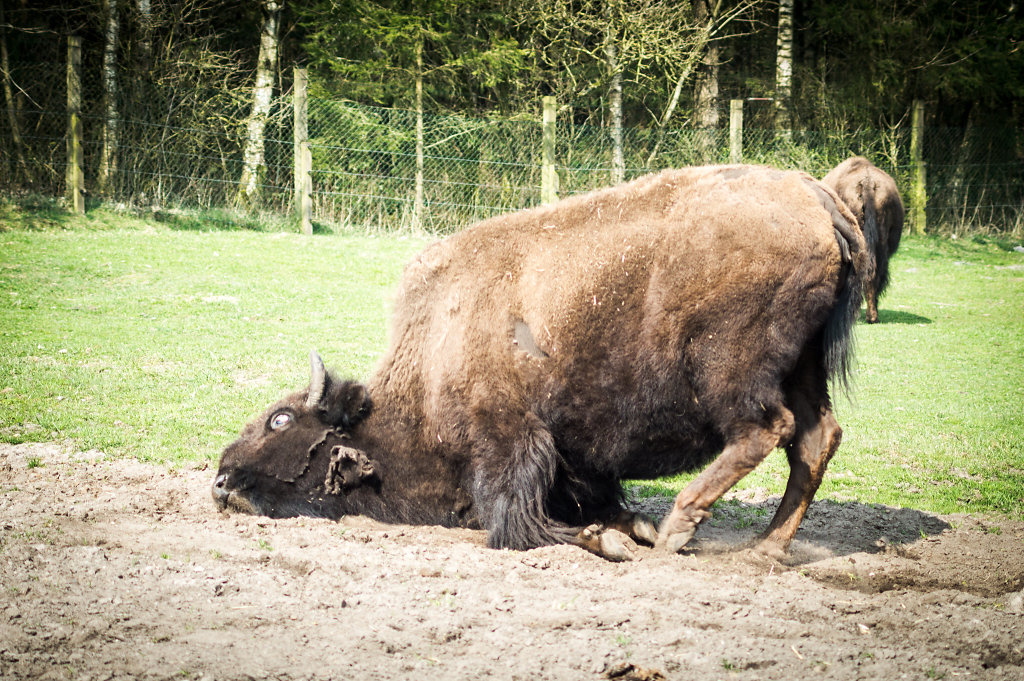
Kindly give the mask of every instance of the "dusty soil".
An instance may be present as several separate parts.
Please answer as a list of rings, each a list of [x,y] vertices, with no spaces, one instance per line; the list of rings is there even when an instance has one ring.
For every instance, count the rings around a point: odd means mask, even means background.
[[[520,552],[488,550],[481,532],[384,525],[355,517],[340,523],[308,519],[277,520],[217,514],[209,497],[210,470],[174,470],[51,445],[0,445],[0,679],[487,679],[886,679],[1024,679],[1024,523],[1001,518],[937,516],[912,510],[829,502],[814,504],[784,565],[739,549],[765,523],[777,499],[735,498],[701,529],[689,555],[667,556],[647,551],[634,563],[614,564],[567,546]],[[658,514],[668,506],[661,499],[645,509]]]

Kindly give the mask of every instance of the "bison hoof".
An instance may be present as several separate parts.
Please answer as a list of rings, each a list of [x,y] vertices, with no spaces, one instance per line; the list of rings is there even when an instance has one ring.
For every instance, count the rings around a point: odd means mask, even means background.
[[[657,530],[653,522],[646,515],[623,510],[605,527],[617,530],[635,540],[653,546],[657,539]]]
[[[591,552],[615,562],[629,561],[633,560],[639,550],[636,543],[627,535],[617,530],[605,528],[597,523],[582,530],[578,536],[581,546]]]
[[[633,517],[631,536],[635,539],[642,541],[653,546],[657,541],[657,530],[653,522],[645,516],[641,515],[637,515]]]
[[[633,560],[638,550],[636,543],[629,537],[621,532],[613,529],[607,529],[600,534],[600,554],[607,559],[618,562]]]
[[[771,538],[764,538],[755,545],[753,549],[757,554],[778,562],[783,563],[788,557],[788,542],[783,543]]]
[[[682,550],[693,537],[700,522],[711,515],[709,511],[690,508],[683,511],[676,509],[663,521],[655,547],[671,553],[676,553]]]
[[[661,549],[670,553],[677,553],[683,549],[693,537],[696,531],[696,526],[687,530],[667,536],[656,546]]]

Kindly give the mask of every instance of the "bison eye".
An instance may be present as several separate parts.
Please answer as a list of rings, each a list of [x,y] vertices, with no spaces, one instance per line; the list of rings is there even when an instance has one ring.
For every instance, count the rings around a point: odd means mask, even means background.
[[[283,428],[291,422],[292,416],[286,412],[280,412],[272,416],[270,423],[270,428],[273,430],[278,430]]]

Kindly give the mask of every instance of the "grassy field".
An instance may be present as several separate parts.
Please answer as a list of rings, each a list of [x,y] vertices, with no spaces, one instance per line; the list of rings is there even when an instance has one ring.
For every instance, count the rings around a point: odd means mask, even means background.
[[[213,463],[243,423],[283,393],[303,386],[308,379],[307,354],[315,347],[339,373],[365,378],[384,347],[388,300],[404,262],[430,240],[428,236],[341,234],[306,237],[280,232],[229,230],[201,231],[201,221],[163,223],[96,210],[78,219],[46,207],[28,211],[0,203],[0,441],[67,441],[80,449],[173,464]],[[893,263],[891,288],[881,305],[881,324],[857,327],[857,376],[850,398],[835,398],[845,438],[818,497],[905,506],[940,512],[1001,512],[1024,517],[1024,255],[991,240],[943,240],[907,236]],[[779,451],[739,485],[782,492],[786,474],[785,457]],[[670,493],[690,479],[684,476],[645,485],[640,493]]]

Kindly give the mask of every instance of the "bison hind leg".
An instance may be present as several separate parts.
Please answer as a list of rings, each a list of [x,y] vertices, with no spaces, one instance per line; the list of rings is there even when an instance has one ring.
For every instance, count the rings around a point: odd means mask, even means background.
[[[840,445],[843,432],[832,411],[823,370],[810,361],[801,362],[802,371],[796,374],[787,389],[787,401],[794,412],[796,428],[794,436],[785,447],[790,470],[787,486],[775,515],[762,536],[757,550],[769,555],[784,553],[788,548],[824,476],[828,463]]]
[[[879,322],[878,307],[878,302],[879,290],[876,281],[873,279],[866,282],[864,287],[865,291],[864,297],[866,306],[865,315],[865,321],[870,324]]]
[[[737,482],[751,471],[776,447],[789,442],[795,431],[794,414],[783,405],[777,405],[773,410],[774,416],[760,423],[735,424],[720,455],[678,494],[671,511],[662,521],[655,547],[673,553],[680,551],[693,537],[700,522],[710,516],[709,507]]]

